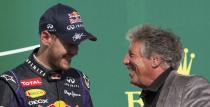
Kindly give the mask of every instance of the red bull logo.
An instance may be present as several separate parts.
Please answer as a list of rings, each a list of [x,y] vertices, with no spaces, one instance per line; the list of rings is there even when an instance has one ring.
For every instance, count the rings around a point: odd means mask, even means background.
[[[76,12],[75,11],[69,14],[69,18],[81,16]]]
[[[58,101],[57,101],[52,104],[51,104],[48,106],[46,107],[73,107],[71,106],[66,104],[64,101],[60,100]],[[78,105],[78,107],[79,107],[79,106]]]
[[[72,24],[82,22],[79,14],[75,11],[73,12],[69,14],[68,13],[70,23]]]

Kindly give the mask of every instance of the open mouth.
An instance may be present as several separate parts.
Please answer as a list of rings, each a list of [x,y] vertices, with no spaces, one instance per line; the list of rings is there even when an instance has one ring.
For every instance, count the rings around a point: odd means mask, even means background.
[[[132,75],[133,70],[129,67],[127,67],[127,68],[129,72],[128,73],[131,78],[132,78],[133,73]]]
[[[129,72],[133,72],[134,71],[133,67],[129,66],[127,68]]]
[[[132,75],[130,71],[129,74],[130,78],[132,78]]]

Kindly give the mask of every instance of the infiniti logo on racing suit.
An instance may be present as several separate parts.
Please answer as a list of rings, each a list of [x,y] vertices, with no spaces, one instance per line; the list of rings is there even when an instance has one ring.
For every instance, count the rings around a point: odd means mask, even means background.
[[[68,77],[66,79],[67,82],[64,83],[65,86],[76,88],[79,88],[79,85],[75,79],[76,78]]]
[[[39,68],[36,64],[32,63],[34,62],[29,59],[27,59],[26,62],[32,69],[38,73],[43,76],[45,76],[45,72]]]
[[[68,81],[68,83],[70,83],[74,84],[76,80],[73,78],[68,77],[67,76],[66,81]]]

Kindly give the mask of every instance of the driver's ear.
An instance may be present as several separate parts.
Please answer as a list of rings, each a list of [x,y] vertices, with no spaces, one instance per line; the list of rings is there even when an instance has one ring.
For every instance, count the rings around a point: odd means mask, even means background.
[[[43,45],[48,46],[50,45],[53,39],[53,35],[48,32],[47,30],[43,31],[42,31],[40,35],[40,40]]]

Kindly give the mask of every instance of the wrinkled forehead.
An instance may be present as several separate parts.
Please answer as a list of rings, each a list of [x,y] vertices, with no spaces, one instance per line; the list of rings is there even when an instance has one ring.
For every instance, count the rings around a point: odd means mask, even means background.
[[[141,42],[139,41],[134,41],[132,42],[131,42],[129,47],[129,51],[133,51],[131,52],[135,51],[139,51],[141,46]]]
[[[132,42],[131,42],[128,50],[129,52],[136,53],[137,55],[137,53],[141,55],[142,57],[145,47],[143,41],[134,41]]]

